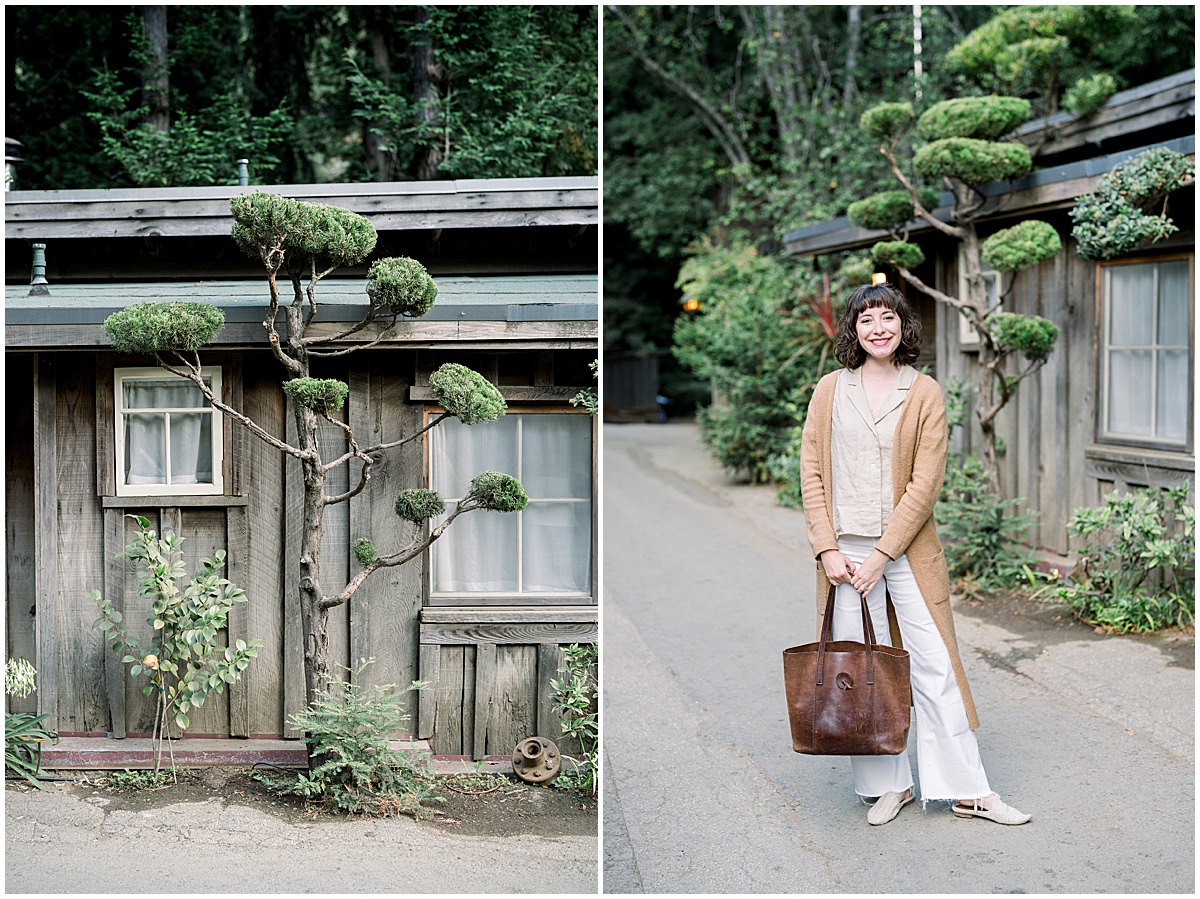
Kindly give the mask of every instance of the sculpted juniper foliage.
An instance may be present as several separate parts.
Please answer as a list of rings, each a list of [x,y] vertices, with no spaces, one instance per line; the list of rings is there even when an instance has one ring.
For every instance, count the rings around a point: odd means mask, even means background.
[[[528,499],[520,483],[508,474],[488,471],[476,476],[466,494],[435,527],[429,521],[444,510],[444,502],[432,491],[404,491],[396,503],[398,517],[413,524],[408,544],[398,547],[379,547],[368,537],[359,537],[351,548],[361,566],[345,585],[331,588],[322,581],[321,538],[326,507],[348,501],[368,487],[373,466],[388,452],[414,440],[450,416],[468,424],[493,422],[507,409],[497,389],[477,372],[449,363],[431,374],[431,390],[445,411],[420,431],[370,446],[361,446],[340,414],[350,389],[343,381],[311,377],[312,362],[377,345],[399,318],[425,314],[432,305],[437,285],[420,264],[412,259],[382,259],[370,266],[366,294],[370,303],[361,320],[335,331],[312,332],[319,282],[340,266],[359,263],[373,251],[377,233],[365,218],[345,210],[257,192],[239,196],[231,202],[234,217],[233,238],[243,251],[263,262],[270,302],[263,323],[269,348],[286,373],[283,387],[296,422],[294,444],[280,439],[214,394],[201,375],[200,347],[214,337],[223,320],[218,309],[197,304],[150,303],[129,307],[109,317],[104,328],[118,350],[153,354],[161,367],[194,383],[214,407],[278,450],[298,460],[303,474],[303,509],[297,597],[303,630],[306,692],[310,708],[330,683],[331,664],[327,620],[329,610],[348,601],[375,570],[404,564],[420,556],[461,514],[479,509],[509,512],[523,509]],[[339,494],[326,490],[331,473],[349,462],[358,472],[357,483]],[[347,450],[325,455],[318,434],[322,421],[344,433]],[[367,330],[371,339],[346,347],[345,340]]]

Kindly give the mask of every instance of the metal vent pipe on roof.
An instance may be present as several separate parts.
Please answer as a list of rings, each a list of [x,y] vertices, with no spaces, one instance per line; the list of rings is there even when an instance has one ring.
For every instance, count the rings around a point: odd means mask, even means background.
[[[28,296],[36,296],[49,295],[48,282],[45,276],[46,270],[45,243],[33,243],[32,279]]]
[[[237,174],[239,186],[249,186],[248,164],[250,162],[247,158],[237,159]]]

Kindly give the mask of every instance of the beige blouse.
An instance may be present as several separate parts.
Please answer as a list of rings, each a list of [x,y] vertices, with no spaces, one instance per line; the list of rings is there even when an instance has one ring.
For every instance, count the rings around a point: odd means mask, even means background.
[[[881,537],[890,521],[893,509],[892,464],[893,435],[909,390],[918,374],[911,366],[902,366],[896,385],[872,415],[862,383],[861,369],[843,370],[837,379],[832,414],[831,450],[834,530],[837,536],[850,535],[869,537]]]

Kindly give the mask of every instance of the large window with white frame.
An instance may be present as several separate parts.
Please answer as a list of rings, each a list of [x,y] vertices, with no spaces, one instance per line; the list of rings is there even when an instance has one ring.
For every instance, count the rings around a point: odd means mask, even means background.
[[[451,418],[429,432],[429,484],[446,499],[448,508],[468,490],[471,478],[484,470],[502,471],[519,479],[530,497],[527,508],[519,513],[501,513],[479,510],[460,516],[431,548],[430,597],[434,604],[575,604],[592,602],[593,516],[593,421],[590,415],[572,410],[511,410],[496,422],[468,427]]]
[[[116,368],[114,372],[117,494],[126,496],[155,495],[218,495],[223,493],[222,471],[223,418],[194,383],[156,368]],[[204,367],[201,375],[216,396],[221,396],[221,371],[219,367]]]
[[[1174,257],[1152,260],[1136,260],[1100,266],[1101,315],[1101,401],[1099,413],[1099,436],[1103,442],[1159,445],[1165,448],[1186,448],[1191,431],[1192,409],[1192,365],[1190,348],[1192,331],[1192,258]]]

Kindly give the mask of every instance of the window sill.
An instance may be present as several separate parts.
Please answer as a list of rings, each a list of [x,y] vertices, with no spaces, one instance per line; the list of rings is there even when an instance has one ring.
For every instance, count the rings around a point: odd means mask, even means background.
[[[598,638],[598,614],[596,606],[519,608],[472,607],[424,607],[420,613],[420,643],[427,645],[472,645],[480,643],[519,644],[592,642]]]
[[[102,496],[102,507],[108,509],[153,507],[160,508],[222,508],[248,505],[248,496],[207,495],[120,495],[120,496]]]
[[[1195,457],[1183,447],[1176,451],[1110,444],[1092,444],[1085,449],[1085,457],[1090,460],[1135,466],[1139,468],[1143,466],[1178,471],[1195,472]]]

